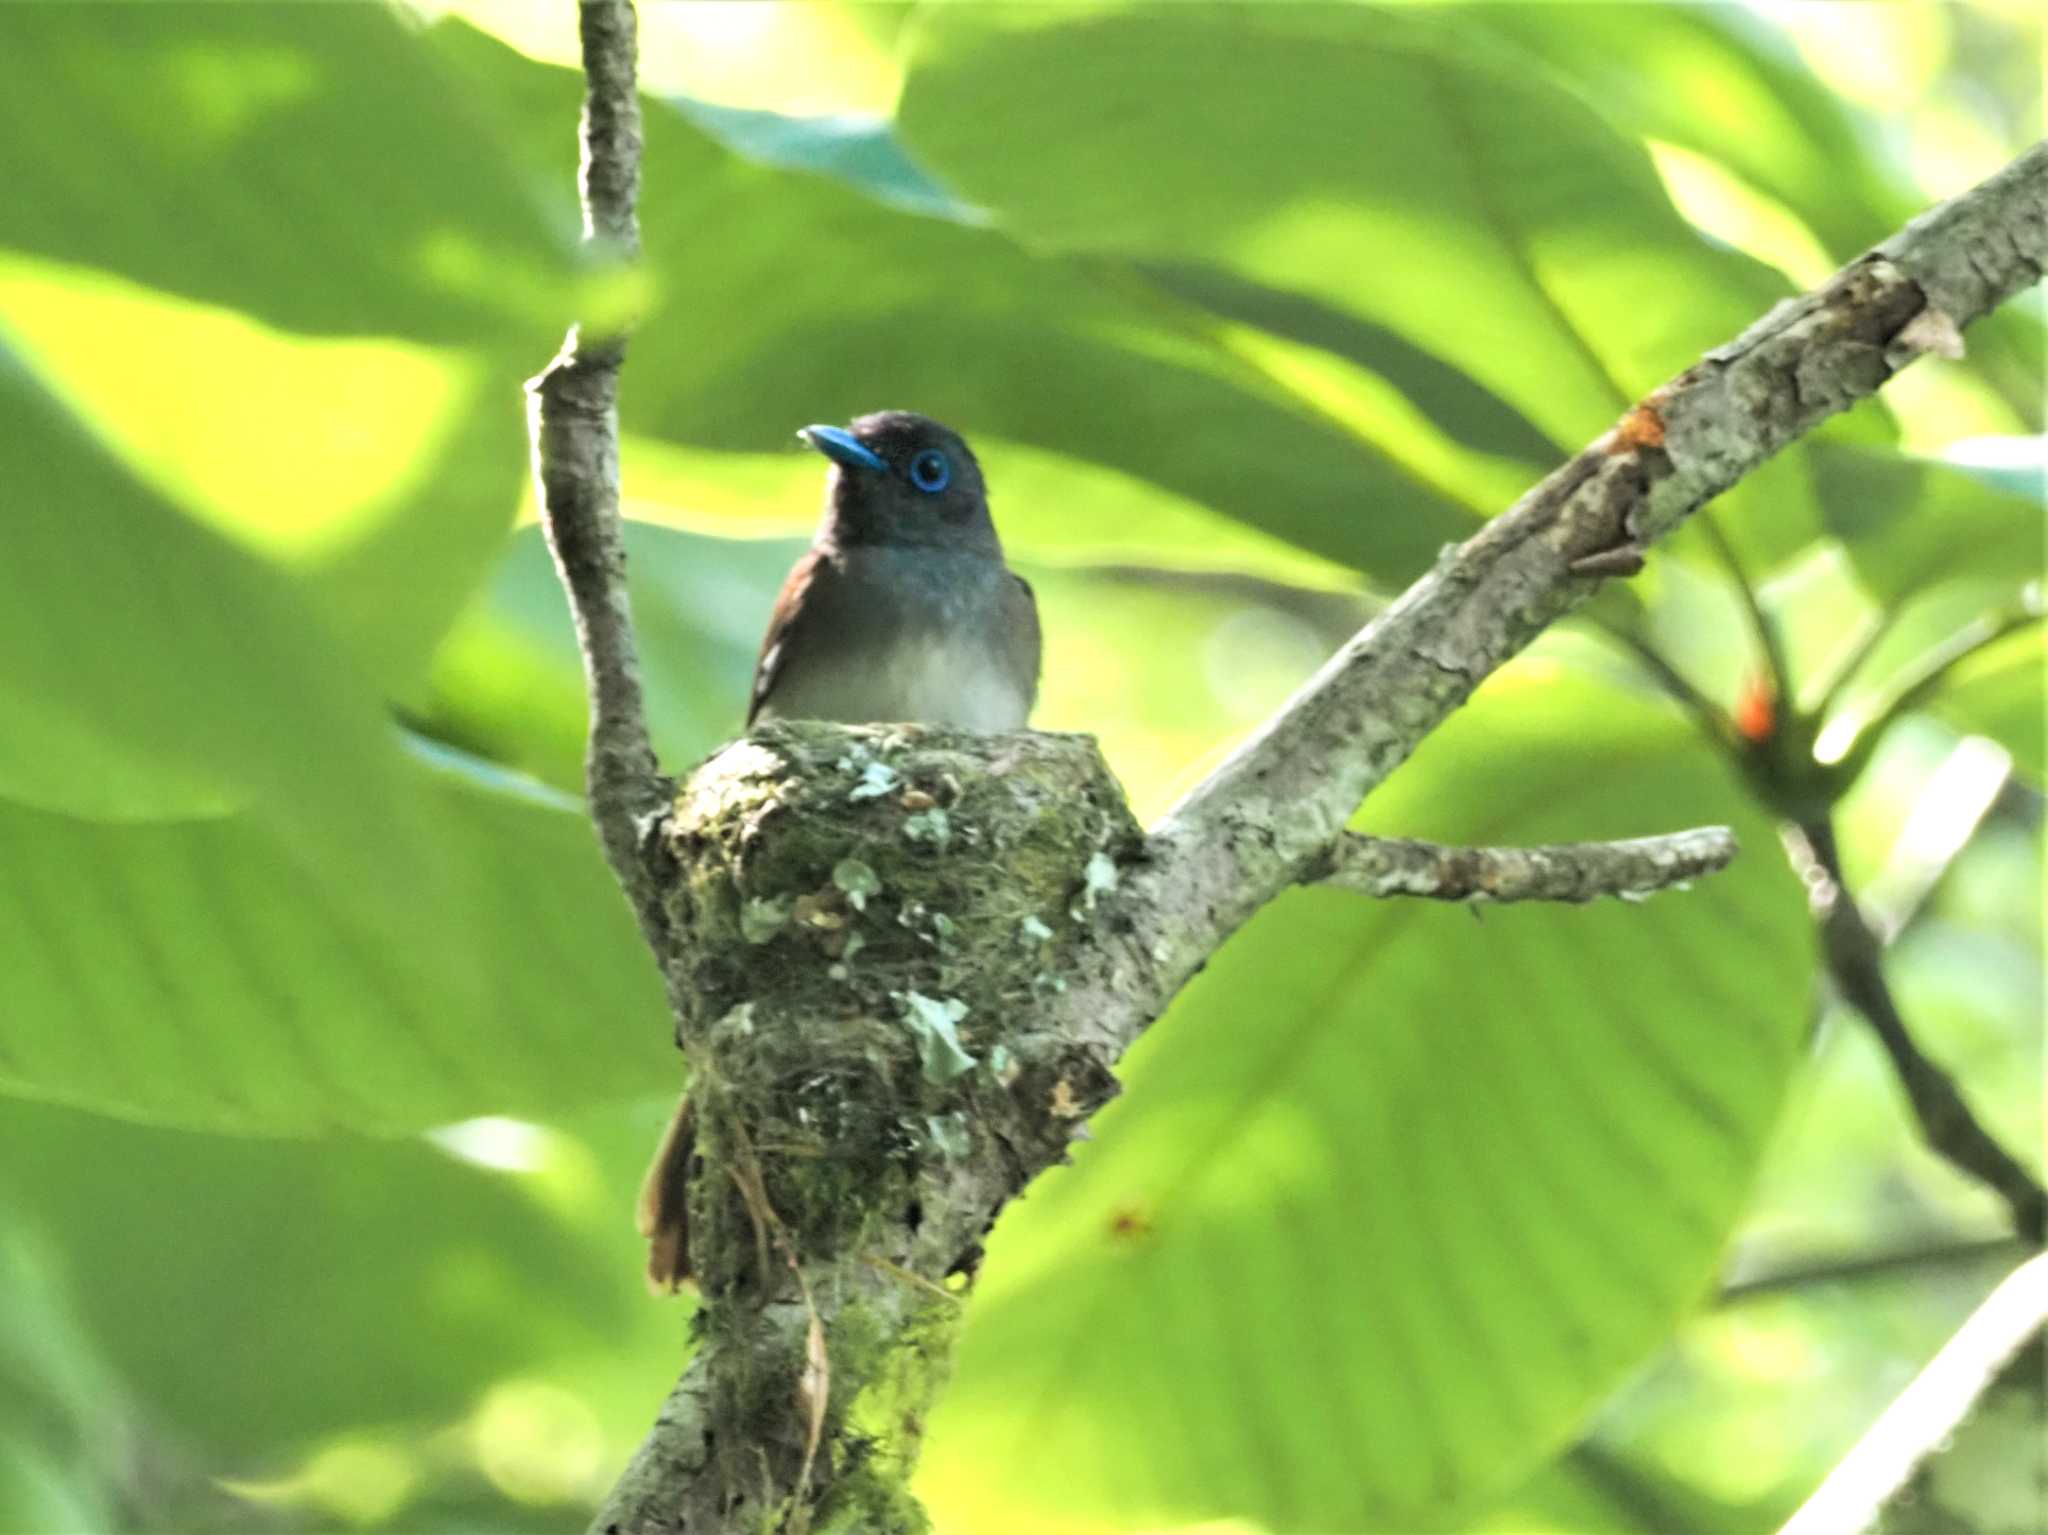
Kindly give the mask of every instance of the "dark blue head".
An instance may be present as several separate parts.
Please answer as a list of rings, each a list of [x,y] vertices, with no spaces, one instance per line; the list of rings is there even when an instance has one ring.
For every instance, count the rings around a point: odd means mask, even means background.
[[[835,463],[828,487],[824,537],[841,546],[861,544],[932,545],[1000,554],[980,467],[964,441],[950,429],[926,417],[903,411],[884,411],[860,417],[845,428],[813,424],[796,435]]]

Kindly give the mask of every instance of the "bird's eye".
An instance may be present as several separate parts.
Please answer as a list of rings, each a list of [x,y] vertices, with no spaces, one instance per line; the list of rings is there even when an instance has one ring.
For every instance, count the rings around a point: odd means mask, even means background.
[[[937,450],[926,450],[916,455],[909,467],[911,482],[922,491],[935,494],[946,489],[951,479],[950,465],[946,455]]]

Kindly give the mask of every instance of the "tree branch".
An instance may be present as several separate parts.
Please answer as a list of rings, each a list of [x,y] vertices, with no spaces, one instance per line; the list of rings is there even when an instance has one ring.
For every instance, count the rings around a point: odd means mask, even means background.
[[[2048,259],[2048,143],[2042,143],[1975,188],[1930,211],[1808,295],[1782,303],[1749,330],[1652,394],[1619,424],[1458,547],[1342,648],[1269,722],[1167,814],[1148,840],[1149,862],[1129,883],[1122,906],[1132,917],[1131,958],[1148,972],[1151,1007],[1109,1007],[1126,1045],[1231,932],[1283,889],[1312,875],[1361,801],[1499,666],[1693,512],[1825,419],[1866,397],[1919,354],[1953,348],[1955,331],[2040,278]],[[1070,991],[1074,1006],[1132,1003],[1136,998],[1091,996]]]
[[[660,772],[646,724],[642,685],[625,578],[625,552],[620,528],[617,399],[625,336],[588,337],[572,325],[556,358],[527,386],[534,466],[543,527],[569,602],[589,691],[591,724],[586,767],[588,804],[608,861],[657,954],[665,933],[657,889],[640,851],[652,823],[668,802],[673,786]],[[631,0],[579,0],[579,24],[587,88],[580,130],[580,187],[586,243],[623,262],[638,255],[637,199],[641,137],[636,87],[636,19]]]
[[[1990,1187],[2009,1206],[2016,1232],[2038,1247],[2048,1232],[2048,1192],[1979,1124],[1952,1078],[1920,1050],[1898,1009],[1883,972],[1881,943],[1847,889],[1831,823],[1821,819],[1798,827],[1818,877],[1809,878],[1829,972],[1841,993],[1869,1022],[1891,1060],[1928,1146],[1953,1166]]]
[[[1346,833],[1332,849],[1329,868],[1318,882],[1376,897],[1406,896],[1473,903],[1536,901],[1586,902],[1604,895],[1635,901],[1723,869],[1739,851],[1732,831],[1722,827],[1706,827],[1642,839],[1515,848],[1499,847],[1463,848]]]

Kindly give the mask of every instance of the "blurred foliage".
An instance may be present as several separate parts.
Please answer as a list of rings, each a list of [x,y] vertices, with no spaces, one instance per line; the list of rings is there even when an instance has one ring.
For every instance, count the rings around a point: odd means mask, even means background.
[[[588,271],[576,248],[574,32],[562,7],[461,4],[1,9],[0,468],[13,491],[0,661],[0,1529],[562,1528],[594,1501],[649,1419],[687,1347],[682,1312],[643,1301],[626,1211],[677,1078],[657,989],[575,804],[584,706],[567,617],[529,513],[519,392],[576,313],[639,313],[622,410],[634,589],[658,745],[682,767],[734,731],[765,608],[815,512],[819,468],[788,441],[795,424],[907,404],[957,424],[986,459],[1005,540],[1040,592],[1049,643],[1040,725],[1096,732],[1142,815],[1156,815],[1298,684],[1373,606],[1671,372],[2039,134],[2039,18],[2017,5],[648,6],[644,271]],[[944,1529],[1754,1530],[1780,1521],[2013,1260],[1996,1202],[1918,1145],[1881,1054],[1817,976],[1802,898],[1772,832],[1792,783],[1832,815],[1907,1016],[2008,1147],[2041,1144],[2042,304],[2031,296],[1779,461],[1495,681],[1360,814],[1374,831],[1489,841],[1629,835],[1724,820],[1747,849],[1730,873],[1645,906],[1464,915],[1299,892],[1250,924],[1134,1054],[1096,1141],[999,1224],[921,1483]]]

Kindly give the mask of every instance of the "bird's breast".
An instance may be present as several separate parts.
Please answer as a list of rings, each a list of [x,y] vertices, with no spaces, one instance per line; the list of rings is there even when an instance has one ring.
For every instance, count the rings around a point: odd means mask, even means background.
[[[984,732],[1024,729],[1035,689],[1035,674],[1019,670],[1015,648],[1005,630],[1004,584],[1015,582],[999,559],[869,547],[848,558],[844,574],[860,619],[840,629],[830,644],[809,651],[774,688],[764,714],[786,718],[814,718],[849,722],[914,722]]]

